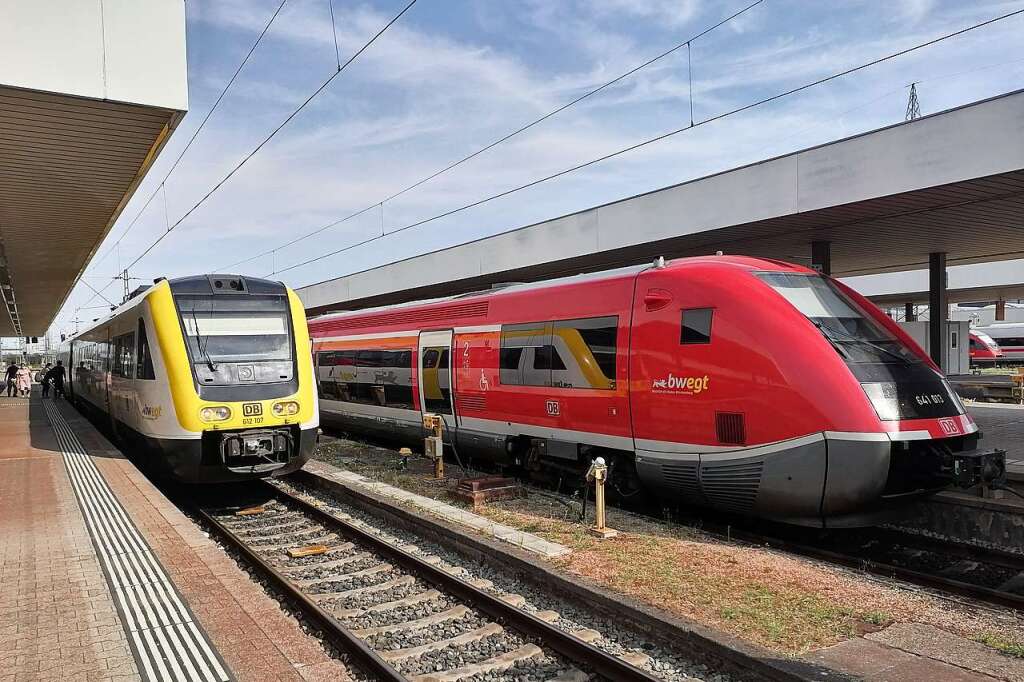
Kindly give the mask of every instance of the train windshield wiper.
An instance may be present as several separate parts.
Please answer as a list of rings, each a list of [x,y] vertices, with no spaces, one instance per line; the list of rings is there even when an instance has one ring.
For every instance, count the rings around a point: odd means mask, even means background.
[[[894,358],[906,364],[912,364],[907,358],[894,351],[888,349],[863,338],[852,334],[844,330],[835,329],[820,322],[812,320],[812,322],[823,334],[828,340],[834,344],[841,343],[855,343],[868,346]]]
[[[204,343],[204,337],[200,336],[199,327],[194,306],[191,312],[196,334],[196,344],[201,357],[205,362],[211,372],[216,372],[216,366],[208,352],[208,336],[206,336],[206,343]]]

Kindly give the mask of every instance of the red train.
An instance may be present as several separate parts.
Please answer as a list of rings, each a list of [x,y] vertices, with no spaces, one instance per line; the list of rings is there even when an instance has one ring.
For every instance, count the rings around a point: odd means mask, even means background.
[[[682,259],[424,302],[327,315],[311,321],[323,424],[342,429],[420,441],[422,412],[440,413],[461,456],[483,457],[520,470],[578,476],[598,454],[610,462],[612,491],[626,497],[650,490],[670,500],[807,525],[859,525],[874,521],[879,509],[953,483],[974,484],[979,477],[978,428],[953,390],[925,353],[893,322],[867,300],[840,283],[799,265],[746,257],[717,256]]]
[[[969,356],[971,365],[980,364],[993,364],[997,363],[1003,359],[1004,354],[998,343],[996,343],[989,335],[979,330],[975,329],[970,331],[969,340]]]

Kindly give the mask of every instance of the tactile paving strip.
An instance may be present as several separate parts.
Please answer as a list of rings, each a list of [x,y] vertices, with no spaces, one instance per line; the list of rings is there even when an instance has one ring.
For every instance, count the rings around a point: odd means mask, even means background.
[[[131,645],[143,679],[154,682],[186,681],[225,682],[232,679],[204,633],[156,558],[57,407],[49,401],[43,401],[48,418],[56,434],[68,473]]]

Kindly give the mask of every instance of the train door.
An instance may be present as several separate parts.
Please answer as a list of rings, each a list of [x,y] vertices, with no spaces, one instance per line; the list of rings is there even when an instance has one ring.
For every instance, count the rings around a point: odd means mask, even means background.
[[[454,419],[451,363],[453,330],[421,332],[419,336],[418,359],[418,393],[421,413],[429,413],[440,414],[445,419],[446,428],[454,429],[456,425]]]
[[[697,460],[695,444],[713,442],[715,432],[713,399],[716,379],[713,365],[715,308],[704,288],[697,286],[680,286],[680,280],[661,269],[652,269],[638,275],[634,304],[630,362],[630,403],[637,449],[673,453],[681,460]]]

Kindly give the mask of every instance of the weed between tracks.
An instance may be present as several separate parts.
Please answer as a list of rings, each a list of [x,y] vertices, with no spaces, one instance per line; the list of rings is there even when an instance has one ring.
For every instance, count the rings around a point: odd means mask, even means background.
[[[622,533],[615,539],[600,541],[587,534],[585,527],[571,520],[567,507],[543,495],[487,505],[479,513],[497,522],[529,532],[574,549],[571,555],[552,561],[560,567],[620,593],[785,654],[797,655],[897,623],[910,622],[926,623],[985,644],[1014,657],[1024,653],[1024,625],[1012,614],[1001,615],[952,604],[918,592],[899,589],[847,570],[761,548],[725,542],[688,526],[669,524],[613,508],[608,512],[608,524]],[[398,458],[393,451],[364,443],[333,439],[320,448],[319,460],[422,495],[451,502],[445,484],[427,480],[430,465],[414,458],[406,471],[397,469]],[[457,468],[448,466],[450,477],[458,474]]]
[[[1024,659],[1024,645],[1018,642],[1015,642],[1005,635],[986,632],[974,637],[975,640],[981,643],[994,648],[1008,655]]]

